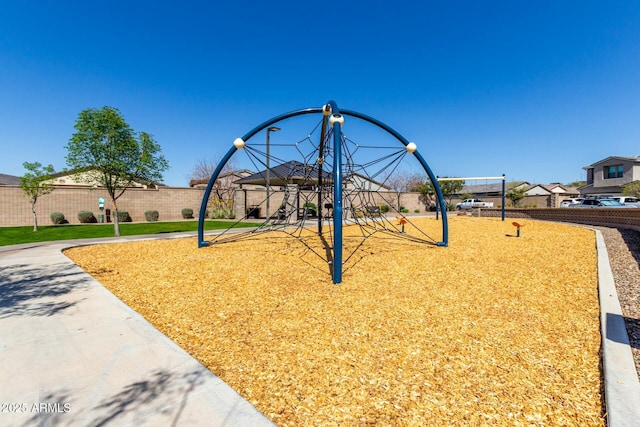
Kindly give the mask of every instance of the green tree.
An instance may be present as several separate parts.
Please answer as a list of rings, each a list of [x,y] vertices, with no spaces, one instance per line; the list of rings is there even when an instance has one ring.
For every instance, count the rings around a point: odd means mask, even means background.
[[[104,186],[108,193],[113,207],[114,235],[120,236],[117,201],[134,182],[153,183],[162,180],[162,173],[168,169],[168,163],[162,155],[160,146],[151,135],[145,132],[136,133],[126,122],[123,116],[117,108],[105,106],[101,109],[88,109],[81,111],[74,127],[77,132],[73,134],[67,146],[68,153],[66,158],[67,164],[72,169],[86,171],[81,176],[85,182],[96,182]]]
[[[37,201],[40,196],[50,193],[54,190],[54,186],[47,181],[51,180],[54,169],[52,165],[44,166],[38,162],[31,163],[25,162],[22,166],[28,171],[20,179],[20,184],[25,197],[29,198],[33,215],[34,225],[33,232],[38,231],[37,221],[36,206]]]
[[[427,180],[419,185],[415,190],[421,194],[419,199],[425,206],[425,210],[429,211],[432,206],[435,206],[436,200],[436,195],[434,187],[430,180]]]
[[[439,182],[440,188],[446,203],[448,209],[450,209],[452,205],[452,199],[455,193],[456,195],[464,186],[464,180],[444,180]],[[417,187],[417,191],[421,193],[420,200],[424,203],[427,210],[436,203],[436,196],[435,189],[432,182],[429,180]]]
[[[524,198],[526,190],[526,188],[522,187],[512,187],[506,192],[505,197],[509,199],[512,203],[513,207],[516,207],[520,201]]]
[[[628,184],[627,184],[622,187],[622,194],[625,196],[640,198],[640,181],[634,181]]]
[[[452,200],[454,195],[460,192],[463,188],[465,184],[465,180],[446,180],[447,177],[443,177],[443,181],[439,181],[440,187],[449,209],[453,206]]]

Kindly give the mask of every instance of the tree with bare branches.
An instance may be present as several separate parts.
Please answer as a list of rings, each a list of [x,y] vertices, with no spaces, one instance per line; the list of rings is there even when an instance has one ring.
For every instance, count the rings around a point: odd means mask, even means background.
[[[231,218],[235,216],[234,204],[236,187],[233,182],[239,178],[233,173],[235,169],[232,162],[228,162],[224,166],[212,187],[212,192],[208,206],[211,217],[216,218]],[[196,163],[190,175],[190,186],[197,184],[204,184],[208,183],[211,177],[219,165],[219,160],[212,160],[201,158],[196,161]]]
[[[402,206],[401,201],[402,195],[413,191],[417,191],[420,186],[426,179],[424,176],[416,173],[412,173],[407,171],[397,170],[385,179],[385,183],[389,186],[392,191],[396,192],[396,196],[397,210],[400,211]]]

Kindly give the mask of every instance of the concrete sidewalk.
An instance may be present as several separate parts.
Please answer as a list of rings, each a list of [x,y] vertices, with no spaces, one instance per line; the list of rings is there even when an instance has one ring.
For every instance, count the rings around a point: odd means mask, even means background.
[[[274,426],[271,422],[226,384],[60,253],[70,243],[47,243],[4,248],[0,251],[0,404],[0,426],[140,426]]]
[[[157,236],[89,240],[0,247],[0,405],[0,426],[7,426],[258,426],[275,425],[226,384],[118,299],[61,253],[64,248],[84,244],[147,239]],[[601,232],[596,231],[597,238],[604,380],[608,427],[640,426],[640,387]],[[194,233],[181,233],[161,238],[191,237]]]

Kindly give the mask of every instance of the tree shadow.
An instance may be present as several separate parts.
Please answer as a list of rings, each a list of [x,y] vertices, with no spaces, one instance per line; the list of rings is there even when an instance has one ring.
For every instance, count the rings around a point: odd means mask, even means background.
[[[169,414],[172,419],[171,426],[179,425],[179,421],[191,393],[200,385],[204,383],[203,375],[211,373],[202,367],[184,374],[177,374],[173,372],[158,369],[151,372],[147,379],[134,382],[127,385],[118,393],[103,400],[93,411],[104,414],[95,418],[89,425],[97,427],[110,425],[115,422],[131,421],[125,417],[132,414],[149,413],[158,413],[154,408],[162,408],[162,413]]]
[[[323,247],[325,251],[325,256],[326,258],[329,271],[329,275],[333,273],[333,252],[332,244],[328,241],[326,239],[324,234],[320,234],[319,238],[320,238]]]
[[[640,319],[636,319],[625,317],[625,324],[627,328],[628,335],[630,344],[632,348],[640,349]]]
[[[640,231],[635,230],[633,229],[617,228],[621,236],[628,248],[630,252],[640,267]]]
[[[617,229],[631,254],[640,268],[640,231],[632,229],[618,228]],[[624,316],[624,320],[631,348],[640,349],[640,319],[636,319]]]
[[[78,410],[74,406],[68,390],[64,389],[58,391],[50,392],[38,398],[38,402],[29,403],[26,409],[33,414],[29,419],[22,424],[24,426],[46,426],[69,425],[69,420],[73,415],[74,410]]]
[[[62,300],[59,297],[69,294],[74,290],[86,288],[85,273],[73,264],[63,262],[38,268],[28,264],[19,264],[0,269],[0,319],[15,316],[51,316],[77,305],[78,299]]]

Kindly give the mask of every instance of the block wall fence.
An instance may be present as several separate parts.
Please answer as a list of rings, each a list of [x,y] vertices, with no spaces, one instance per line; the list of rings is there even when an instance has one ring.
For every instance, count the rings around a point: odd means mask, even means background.
[[[520,202],[520,206],[531,207],[521,209],[509,208],[506,214],[507,218],[525,218],[596,225],[616,225],[640,230],[640,209],[595,209],[553,208],[559,204],[559,196],[530,196]],[[183,187],[162,187],[155,189],[129,188],[118,201],[118,209],[128,211],[134,222],[145,222],[144,212],[148,210],[158,210],[160,221],[178,221],[183,219],[181,212],[183,208],[191,208],[194,212],[194,217],[198,216],[204,189]],[[55,191],[39,198],[36,207],[39,225],[52,225],[50,215],[54,212],[62,212],[69,223],[78,224],[78,212],[85,210],[92,211],[97,219],[99,214],[98,201],[100,197],[105,199],[105,209],[112,209],[105,189],[91,189],[84,187],[58,187]],[[33,222],[30,204],[19,186],[0,186],[0,226],[31,226]],[[236,190],[235,201],[237,216],[244,216],[248,207],[261,204],[265,197],[265,190]],[[426,211],[418,193],[403,193],[400,198],[400,204],[409,210],[408,215],[424,215]],[[372,202],[397,207],[398,201],[396,192],[376,194]],[[474,215],[498,217],[502,214],[499,208],[474,211]],[[272,197],[271,208],[274,213],[284,196],[283,192]],[[501,203],[501,198],[483,198],[487,201],[493,201],[497,208]],[[511,203],[507,199],[507,207]]]
[[[565,222],[588,225],[605,226],[635,229],[640,231],[640,208],[560,208],[538,209],[518,209],[510,208],[506,210],[506,217],[513,219],[530,219],[546,221]],[[483,209],[472,214],[484,217],[501,217],[501,209]]]
[[[160,221],[183,220],[181,212],[183,208],[193,208],[195,217],[198,213],[204,190],[195,188],[183,188],[161,187],[157,189],[129,188],[117,201],[119,210],[128,211],[133,221],[145,221],[144,213],[148,210],[158,210]],[[85,210],[93,212],[95,217],[99,216],[98,199],[101,197],[105,199],[105,209],[112,209],[107,192],[103,189],[89,189],[85,187],[58,187],[53,192],[40,197],[37,202],[36,209],[39,225],[52,225],[50,215],[54,212],[62,212],[69,224],[79,224],[78,212]],[[0,186],[0,225],[7,226],[33,225],[33,216],[29,200],[25,197],[19,186]]]
[[[129,188],[117,201],[119,210],[128,212],[134,222],[145,222],[144,212],[156,209],[159,213],[159,221],[176,221],[183,220],[181,212],[183,208],[192,208],[197,219],[204,192],[204,188],[172,187],[160,187],[156,189]],[[99,216],[98,201],[100,197],[105,198],[105,209],[112,209],[107,192],[101,188],[71,187],[57,187],[53,192],[40,197],[37,202],[36,209],[39,225],[52,225],[50,215],[54,212],[62,212],[69,224],[79,224],[78,212],[85,210],[93,212],[95,217]],[[0,226],[26,226],[34,224],[30,204],[19,186],[0,186]],[[236,190],[235,199],[236,217],[244,216],[248,207],[262,204],[265,198],[265,190]],[[420,202],[418,193],[401,194],[400,204],[408,209],[413,215],[415,210],[425,213],[425,206]],[[375,195],[372,203],[397,206],[397,193],[386,193],[383,195]],[[274,212],[284,198],[284,192],[280,191],[272,195],[271,208]]]

